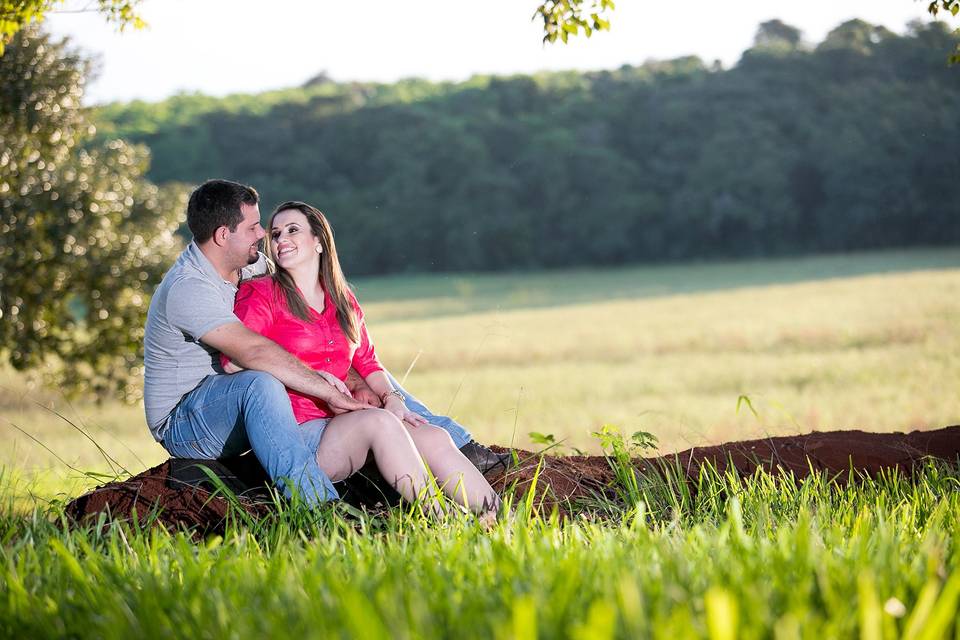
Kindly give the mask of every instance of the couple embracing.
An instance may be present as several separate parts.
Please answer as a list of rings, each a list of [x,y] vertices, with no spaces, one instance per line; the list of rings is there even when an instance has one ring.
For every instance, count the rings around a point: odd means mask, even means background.
[[[264,232],[260,223],[259,196],[253,188],[225,180],[209,180],[190,195],[186,220],[194,238],[165,276],[152,298],[144,335],[146,420],[153,436],[175,458],[227,459],[251,449],[268,474],[288,497],[296,491],[310,506],[339,497],[334,485],[359,469],[371,453],[383,477],[407,500],[426,499],[431,511],[441,512],[439,497],[431,493],[434,486],[482,517],[494,516],[500,500],[481,472],[506,464],[508,459],[474,442],[464,428],[448,417],[436,416],[403,389],[379,362],[364,321],[364,315],[341,270],[331,227],[322,213],[307,203],[290,201],[276,207]],[[258,247],[264,237],[273,272]]]

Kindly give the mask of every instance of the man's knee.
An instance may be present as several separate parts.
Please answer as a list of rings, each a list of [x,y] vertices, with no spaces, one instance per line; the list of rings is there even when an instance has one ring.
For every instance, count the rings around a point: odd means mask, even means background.
[[[242,376],[248,381],[248,391],[264,396],[279,394],[285,394],[286,390],[282,382],[269,373],[261,371],[249,371],[249,370],[232,375]]]

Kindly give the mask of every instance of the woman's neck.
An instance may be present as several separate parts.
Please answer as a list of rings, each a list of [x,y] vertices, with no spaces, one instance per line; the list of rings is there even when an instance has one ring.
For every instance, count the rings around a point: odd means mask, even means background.
[[[313,264],[307,264],[295,269],[287,270],[296,285],[308,300],[314,299],[318,294],[322,300],[323,290],[319,276],[319,265]]]

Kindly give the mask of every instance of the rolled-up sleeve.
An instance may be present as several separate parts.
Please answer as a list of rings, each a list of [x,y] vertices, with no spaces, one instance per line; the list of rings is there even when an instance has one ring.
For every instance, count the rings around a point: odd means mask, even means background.
[[[352,302],[357,313],[359,326],[359,344],[353,355],[351,364],[354,369],[363,377],[384,369],[378,358],[372,341],[368,333],[363,312],[355,298],[353,298]]]

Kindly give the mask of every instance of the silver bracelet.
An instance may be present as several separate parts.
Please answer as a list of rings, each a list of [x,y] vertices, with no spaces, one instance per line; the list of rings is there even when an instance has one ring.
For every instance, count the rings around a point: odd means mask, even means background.
[[[400,390],[396,389],[391,390],[386,392],[381,395],[380,398],[382,404],[385,405],[388,397],[392,395],[395,396],[405,403],[405,398],[403,394]]]

